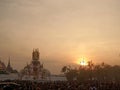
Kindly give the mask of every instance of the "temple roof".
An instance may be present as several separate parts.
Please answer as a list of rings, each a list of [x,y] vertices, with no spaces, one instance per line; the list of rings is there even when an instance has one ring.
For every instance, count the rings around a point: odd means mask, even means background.
[[[6,68],[5,64],[0,60],[0,70],[5,70]]]

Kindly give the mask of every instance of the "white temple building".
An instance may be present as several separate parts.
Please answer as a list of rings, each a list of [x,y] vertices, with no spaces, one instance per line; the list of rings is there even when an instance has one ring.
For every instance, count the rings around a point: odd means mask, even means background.
[[[42,66],[44,65],[40,63],[42,62],[38,61],[40,60],[40,54],[38,49],[34,49],[32,53],[32,59],[31,63],[26,65],[23,70],[22,70],[20,75],[22,80],[39,80],[48,79],[46,78],[50,76],[50,72]]]

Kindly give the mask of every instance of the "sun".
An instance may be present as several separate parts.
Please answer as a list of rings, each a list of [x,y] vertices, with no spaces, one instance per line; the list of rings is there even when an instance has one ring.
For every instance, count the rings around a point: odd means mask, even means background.
[[[87,66],[88,64],[89,63],[84,60],[80,62],[80,65],[83,66]]]
[[[82,66],[87,66],[88,64],[88,62],[86,58],[80,58],[77,60],[77,64],[81,65]]]

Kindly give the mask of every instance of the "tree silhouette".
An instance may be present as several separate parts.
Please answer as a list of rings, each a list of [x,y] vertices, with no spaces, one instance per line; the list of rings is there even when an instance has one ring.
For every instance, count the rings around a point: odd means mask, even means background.
[[[106,64],[103,62],[100,64],[96,65],[91,62],[88,63],[88,66],[83,67],[81,66],[80,65],[79,69],[74,69],[69,66],[64,66],[61,71],[63,72],[68,80],[75,80],[75,79],[79,81],[94,80],[98,80],[102,82],[107,81],[120,81],[120,66],[118,65],[111,66],[111,65]]]

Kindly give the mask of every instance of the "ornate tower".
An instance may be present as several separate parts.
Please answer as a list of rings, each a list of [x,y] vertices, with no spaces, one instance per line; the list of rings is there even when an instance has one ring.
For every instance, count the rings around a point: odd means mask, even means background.
[[[32,69],[33,77],[35,80],[39,78],[39,75],[41,70],[40,66],[41,66],[39,59],[39,50],[38,49],[34,49],[32,55],[32,65],[33,69],[32,67],[33,71]]]
[[[32,58],[32,60],[37,60],[35,61],[39,60],[39,49],[33,49]]]
[[[8,72],[12,72],[13,70],[10,63],[10,56],[9,59],[8,64],[6,69]]]

